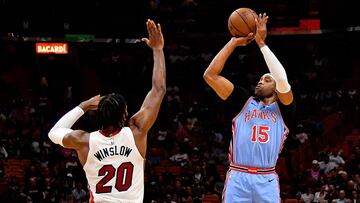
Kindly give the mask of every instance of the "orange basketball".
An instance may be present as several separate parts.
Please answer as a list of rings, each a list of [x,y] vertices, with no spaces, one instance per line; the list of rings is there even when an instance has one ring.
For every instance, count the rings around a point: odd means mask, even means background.
[[[246,36],[251,32],[256,33],[256,24],[255,19],[259,16],[252,9],[248,8],[239,8],[232,12],[228,19],[228,28],[232,36],[237,37],[242,37]]]

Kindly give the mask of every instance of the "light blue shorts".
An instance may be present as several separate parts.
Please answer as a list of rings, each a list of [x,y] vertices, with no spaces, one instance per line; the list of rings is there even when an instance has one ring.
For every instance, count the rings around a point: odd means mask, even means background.
[[[222,197],[222,202],[225,203],[280,203],[280,191],[278,177],[277,173],[265,174],[253,174],[231,170],[228,170]]]

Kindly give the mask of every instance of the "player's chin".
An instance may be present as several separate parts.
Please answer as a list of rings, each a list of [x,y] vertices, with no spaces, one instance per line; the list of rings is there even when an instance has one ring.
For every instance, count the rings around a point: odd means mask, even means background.
[[[257,88],[255,88],[255,96],[257,97],[261,97],[261,90]]]

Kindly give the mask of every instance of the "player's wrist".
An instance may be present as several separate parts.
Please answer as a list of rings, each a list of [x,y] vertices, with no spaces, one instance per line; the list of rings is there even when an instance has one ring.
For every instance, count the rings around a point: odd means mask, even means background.
[[[86,105],[88,104],[84,101],[85,102],[81,102],[77,107],[78,107],[84,112],[86,112],[89,108],[88,109],[89,105]]]
[[[258,46],[260,49],[266,46],[265,42],[262,40],[258,40],[256,41],[258,45]]]
[[[236,43],[236,38],[234,37],[233,36],[227,44],[227,46],[233,49],[234,49],[238,46],[239,46],[237,42]]]
[[[153,51],[162,51],[163,49],[163,47],[153,47],[153,49],[152,47]]]

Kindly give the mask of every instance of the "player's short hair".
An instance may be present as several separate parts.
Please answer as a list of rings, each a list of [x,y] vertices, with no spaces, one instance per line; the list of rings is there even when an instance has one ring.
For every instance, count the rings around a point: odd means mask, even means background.
[[[125,123],[124,115],[126,112],[126,102],[123,96],[119,94],[112,93],[107,95],[103,96],[98,104],[97,117],[98,122],[102,130],[110,126],[119,127],[123,127]]]
[[[270,73],[265,73],[262,77],[270,76],[268,77],[271,77],[276,83],[276,81],[272,74]]]

